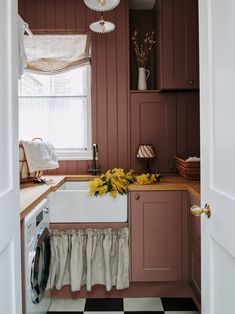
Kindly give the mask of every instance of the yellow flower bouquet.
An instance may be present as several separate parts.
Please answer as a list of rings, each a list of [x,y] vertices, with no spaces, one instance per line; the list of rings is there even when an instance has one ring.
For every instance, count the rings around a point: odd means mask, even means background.
[[[115,168],[111,170],[108,170],[104,175],[103,173],[100,177],[93,180],[89,183],[89,195],[99,196],[103,196],[104,194],[109,193],[111,197],[116,197],[118,193],[122,195],[126,194],[128,185],[135,182],[135,179],[133,175],[133,171],[131,170],[128,172],[126,174],[122,168]]]
[[[161,182],[162,181],[162,177],[161,174],[154,174],[146,173],[148,174],[143,174],[136,176],[135,181],[136,179],[136,183],[141,185],[148,184],[152,184],[157,182]]]
[[[102,196],[107,193],[114,198],[119,194],[123,195],[127,193],[128,186],[133,183],[142,184],[150,184],[160,182],[163,177],[159,174],[142,174],[135,177],[132,170],[126,173],[122,168],[116,168],[107,171],[104,175],[103,173],[99,178],[95,178],[95,179],[89,182],[89,196]]]

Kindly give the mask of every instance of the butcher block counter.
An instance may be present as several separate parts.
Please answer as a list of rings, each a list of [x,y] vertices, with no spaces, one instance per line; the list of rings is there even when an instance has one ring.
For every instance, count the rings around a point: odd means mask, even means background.
[[[42,178],[46,180],[47,184],[25,184],[21,186],[20,195],[20,218],[21,220],[42,200],[52,192],[56,191],[59,187],[67,181],[88,181],[93,179],[96,177],[89,175],[66,175],[64,176],[46,176]],[[173,176],[167,176],[163,178],[163,182],[149,185],[145,185],[131,184],[128,188],[129,191],[141,191],[170,190],[174,191],[175,190],[187,191],[195,197],[200,200],[200,182],[187,180],[177,175]]]

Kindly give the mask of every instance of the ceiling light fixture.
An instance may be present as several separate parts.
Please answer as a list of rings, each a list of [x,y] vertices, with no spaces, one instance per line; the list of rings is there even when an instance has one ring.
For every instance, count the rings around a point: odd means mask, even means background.
[[[107,21],[106,22],[103,16],[101,16],[100,20],[91,24],[90,25],[90,30],[97,33],[108,33],[114,31],[115,27],[116,26],[112,23]]]
[[[115,8],[120,2],[120,0],[84,0],[84,2],[86,5],[88,7],[93,10],[102,12],[111,10]]]

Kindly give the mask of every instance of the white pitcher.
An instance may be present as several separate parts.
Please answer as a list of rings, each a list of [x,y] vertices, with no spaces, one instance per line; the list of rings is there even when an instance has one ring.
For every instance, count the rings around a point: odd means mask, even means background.
[[[138,69],[139,73],[138,80],[138,90],[146,90],[147,88],[147,80],[150,75],[150,71],[145,69],[144,67],[139,67]]]

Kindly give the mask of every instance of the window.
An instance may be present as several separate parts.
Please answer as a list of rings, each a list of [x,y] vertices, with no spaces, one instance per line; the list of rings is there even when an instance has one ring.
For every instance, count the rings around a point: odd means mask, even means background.
[[[72,159],[90,159],[92,155],[91,150],[91,75],[90,64],[84,64],[61,72],[50,74],[44,74],[33,71],[26,71],[22,76],[19,82],[19,133],[20,139],[31,140],[36,137],[41,137],[43,140],[51,142],[55,146],[59,159],[67,160]]]

